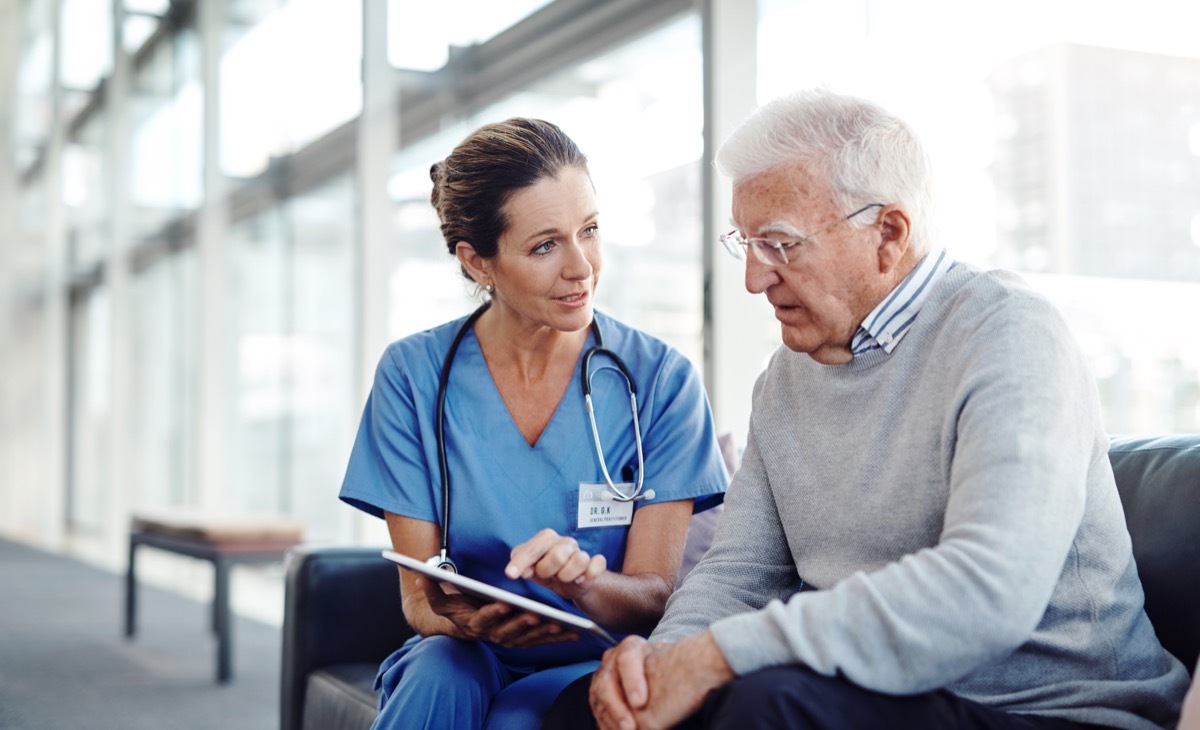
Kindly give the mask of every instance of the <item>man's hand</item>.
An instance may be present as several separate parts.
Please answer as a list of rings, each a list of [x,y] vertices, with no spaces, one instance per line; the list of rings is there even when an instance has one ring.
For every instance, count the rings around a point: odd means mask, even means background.
[[[729,682],[735,676],[709,632],[705,631],[676,643],[665,642],[650,644],[638,637],[629,637],[617,647],[606,652],[600,668],[594,676],[590,693],[590,704],[599,725],[603,730],[632,730],[636,727],[647,730],[671,727],[698,711],[709,691]]]
[[[629,636],[615,647],[605,652],[601,665],[594,675],[589,689],[589,704],[601,730],[633,730],[636,726],[635,711],[644,707],[648,695],[645,671],[645,661],[653,646],[640,636]]]

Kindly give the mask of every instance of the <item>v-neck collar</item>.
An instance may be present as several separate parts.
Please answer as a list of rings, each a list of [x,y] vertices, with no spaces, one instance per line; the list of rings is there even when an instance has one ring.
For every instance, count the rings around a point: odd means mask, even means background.
[[[520,474],[510,473],[505,467],[506,459],[498,459],[493,463],[510,480],[528,490],[539,494],[546,488],[559,481],[559,476],[574,459],[576,452],[590,443],[591,437],[579,384],[580,370],[584,354],[594,345],[594,335],[590,332],[576,360],[569,383],[546,426],[535,443],[530,445],[515,422],[488,367],[478,339],[472,329],[464,338],[456,357],[464,359],[461,370],[457,367],[451,372],[461,378],[473,378],[472,373],[478,373],[475,384],[457,383],[450,386],[464,393],[473,393],[478,401],[469,407],[475,414],[469,421],[477,439],[493,448],[511,451],[521,449],[540,460],[549,470],[545,483],[538,485],[528,483],[533,475],[523,466]]]

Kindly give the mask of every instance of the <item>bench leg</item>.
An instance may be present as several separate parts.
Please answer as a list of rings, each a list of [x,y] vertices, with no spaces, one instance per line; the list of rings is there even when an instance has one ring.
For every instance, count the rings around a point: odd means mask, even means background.
[[[124,633],[127,638],[133,637],[136,630],[136,582],[135,557],[137,544],[135,538],[131,535],[129,540],[128,563],[125,584],[125,622]]]
[[[231,659],[232,625],[230,609],[229,578],[230,564],[221,557],[214,561],[215,582],[214,593],[214,620],[217,637],[217,683],[227,683],[232,677]]]

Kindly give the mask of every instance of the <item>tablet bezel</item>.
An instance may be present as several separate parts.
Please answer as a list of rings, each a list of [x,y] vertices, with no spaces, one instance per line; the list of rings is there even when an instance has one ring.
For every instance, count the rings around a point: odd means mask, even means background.
[[[392,550],[382,550],[382,556],[406,569],[416,572],[440,583],[451,585],[463,592],[486,600],[497,601],[538,615],[571,629],[589,633],[597,637],[610,646],[616,645],[617,641],[604,629],[590,619],[557,608],[541,602],[456,573],[452,573],[427,564],[423,561]]]

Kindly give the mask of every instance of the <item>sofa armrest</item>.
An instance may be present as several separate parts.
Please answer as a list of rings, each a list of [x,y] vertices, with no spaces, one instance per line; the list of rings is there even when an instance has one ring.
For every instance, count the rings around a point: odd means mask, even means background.
[[[280,717],[283,730],[300,729],[308,676],[314,670],[333,665],[360,662],[380,662],[414,633],[403,618],[396,565],[381,557],[380,548],[302,546],[290,551],[286,563],[284,620],[282,634]]]

